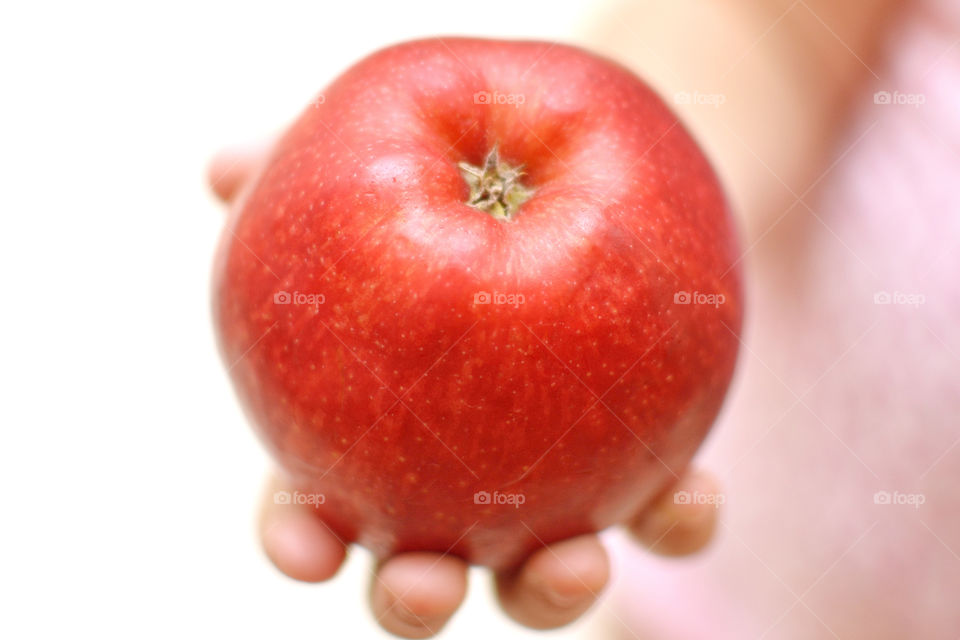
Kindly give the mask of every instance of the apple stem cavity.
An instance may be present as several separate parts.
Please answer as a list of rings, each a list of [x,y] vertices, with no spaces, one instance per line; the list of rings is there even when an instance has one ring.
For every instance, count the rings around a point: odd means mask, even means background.
[[[518,179],[524,175],[523,166],[513,167],[500,160],[497,143],[486,156],[482,166],[478,167],[465,162],[458,162],[458,169],[471,190],[466,204],[489,214],[495,219],[505,221],[511,219],[521,205],[532,196],[533,190],[526,187]]]

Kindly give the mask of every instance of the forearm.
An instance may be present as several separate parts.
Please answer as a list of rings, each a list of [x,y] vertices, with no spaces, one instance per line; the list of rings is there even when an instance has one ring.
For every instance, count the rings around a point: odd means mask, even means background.
[[[814,183],[825,169],[824,160],[848,106],[851,94],[866,79],[872,79],[879,44],[902,0],[865,0],[841,2],[834,0],[742,0],[712,3],[699,0],[646,1],[616,0],[587,31],[587,45],[633,67],[672,103],[678,92],[691,99],[674,106],[705,147],[726,184],[734,206],[752,236],[760,234]]]

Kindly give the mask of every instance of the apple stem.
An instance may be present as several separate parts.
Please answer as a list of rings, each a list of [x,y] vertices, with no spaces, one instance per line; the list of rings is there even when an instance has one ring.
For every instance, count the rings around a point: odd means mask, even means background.
[[[497,143],[486,156],[482,167],[477,167],[466,162],[457,163],[461,174],[469,186],[470,194],[466,204],[485,212],[499,220],[510,220],[520,206],[532,196],[533,191],[520,183],[519,178],[524,175],[523,166],[513,167],[500,160]]]

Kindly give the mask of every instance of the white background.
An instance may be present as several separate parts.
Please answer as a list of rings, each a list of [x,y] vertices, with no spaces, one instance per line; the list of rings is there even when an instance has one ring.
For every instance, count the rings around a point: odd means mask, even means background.
[[[208,302],[209,272],[223,213],[203,185],[206,163],[217,147],[265,138],[282,128],[329,80],[365,54],[394,41],[438,33],[574,40],[588,13],[587,2],[485,2],[479,3],[317,2],[251,7],[235,4],[161,3],[150,9],[138,3],[19,3],[0,12],[0,60],[4,98],[0,102],[0,256],[3,285],[0,343],[2,513],[0,637],[174,637],[385,638],[365,609],[369,558],[358,551],[332,584],[307,587],[280,576],[262,556],[255,537],[254,509],[269,462],[238,409],[214,346]],[[543,637],[520,629],[495,611],[485,574],[475,571],[468,604],[450,625],[444,637]],[[551,637],[595,637],[602,614]]]

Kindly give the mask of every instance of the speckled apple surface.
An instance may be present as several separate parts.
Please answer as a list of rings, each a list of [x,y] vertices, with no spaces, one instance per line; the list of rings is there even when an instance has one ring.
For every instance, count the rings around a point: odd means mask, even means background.
[[[685,468],[717,414],[734,370],[742,312],[738,246],[721,187],[696,144],[662,101],[629,71],[580,50],[550,43],[449,39],[413,42],[384,50],[358,63],[328,87],[280,139],[262,171],[229,218],[214,268],[214,313],[223,357],[250,420],[284,471],[301,490],[324,496],[318,512],[342,539],[360,542],[380,556],[405,550],[449,551],[476,563],[503,568],[542,544],[609,526],[633,513]],[[499,220],[466,204],[469,191],[456,163],[480,164],[494,145],[511,165],[523,165],[531,196],[510,220]]]

